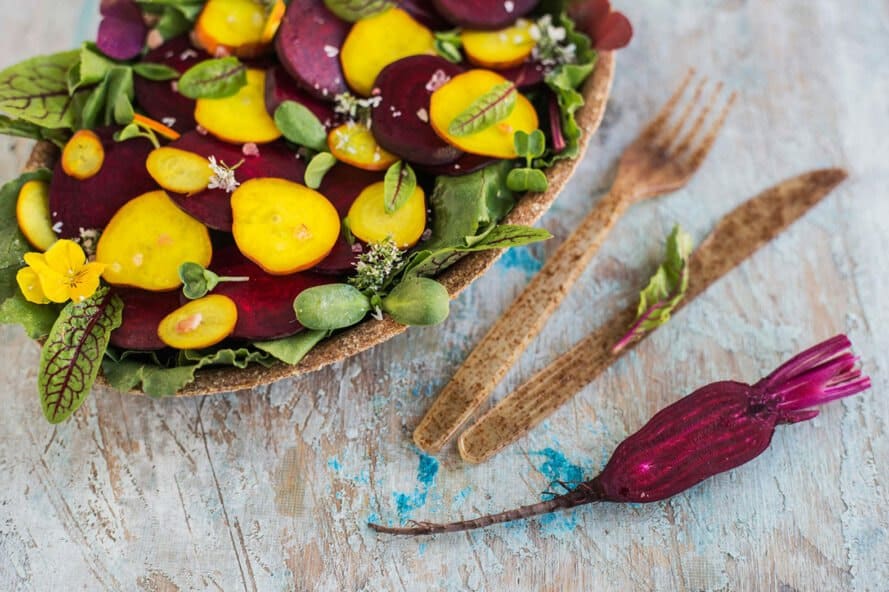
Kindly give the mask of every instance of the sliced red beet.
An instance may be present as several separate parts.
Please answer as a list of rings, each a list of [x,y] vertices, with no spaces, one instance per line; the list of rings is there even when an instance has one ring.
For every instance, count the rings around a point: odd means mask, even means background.
[[[416,20],[428,28],[434,30],[441,30],[450,28],[448,21],[443,18],[435,8],[432,0],[395,0],[396,5],[407,12]]]
[[[217,139],[210,135],[204,135],[192,130],[168,146],[198,154],[205,157],[214,156],[218,162],[223,162],[230,167],[242,162],[235,172],[236,179],[241,183],[247,180],[260,177],[276,177],[303,183],[306,163],[290,150],[282,140],[258,146],[259,156],[245,156],[242,146],[230,144]],[[205,190],[189,196],[170,193],[171,198],[186,212],[209,227],[217,230],[230,231],[232,226],[231,194],[220,188]]]
[[[511,81],[520,89],[524,89],[538,85],[544,81],[546,73],[543,65],[538,62],[531,61],[527,61],[516,66],[503,70],[497,70],[498,74]]]
[[[196,128],[196,123],[194,117],[195,101],[182,95],[175,90],[176,81],[152,81],[136,75],[133,80],[137,105],[150,117],[168,124],[174,129],[181,132]],[[144,61],[163,64],[176,70],[181,74],[197,63],[210,57],[205,53],[192,47],[187,35],[172,39],[146,54]]]
[[[538,4],[538,0],[433,0],[434,5],[440,14],[453,24],[470,29],[489,30],[496,30],[504,28],[514,23],[518,18],[527,14]]]
[[[153,292],[132,288],[120,288],[114,287],[114,293],[120,297],[124,304],[122,322],[121,326],[112,332],[110,339],[111,344],[122,349],[147,351],[163,349],[166,345],[159,339],[157,331],[161,320],[180,306],[180,295],[179,291],[159,292]]]
[[[238,277],[250,277],[248,282],[222,282],[212,292],[227,296],[235,302],[238,310],[238,320],[232,337],[254,340],[275,339],[292,335],[303,329],[297,321],[293,307],[293,301],[299,293],[308,288],[336,281],[333,277],[303,272],[280,276],[268,274],[241,254],[234,246],[215,251],[210,269],[221,276]]]
[[[51,218],[57,233],[62,238],[79,238],[81,229],[103,229],[116,212],[131,199],[158,187],[146,171],[145,161],[153,146],[147,139],[137,138],[121,142],[114,141],[113,135],[117,128],[100,128],[95,131],[101,140],[104,150],[104,161],[98,173],[86,180],[79,180],[66,174],[61,165],[61,158],[56,165],[50,185],[49,200]]]
[[[100,6],[100,12],[103,17],[98,30],[96,45],[106,55],[117,60],[128,60],[134,58],[140,54],[143,48],[148,30],[143,19],[141,10],[134,0],[103,0]]]
[[[456,161],[448,164],[431,166],[418,166],[418,169],[431,175],[460,176],[474,172],[496,161],[496,158],[485,156],[466,153]]]
[[[293,0],[290,4],[278,31],[275,44],[277,54],[283,66],[302,87],[316,97],[332,101],[334,96],[347,91],[339,57],[339,52],[350,29],[349,23],[339,19],[327,9],[322,0]]]
[[[325,126],[328,130],[337,126],[337,119],[332,103],[320,100],[303,89],[296,82],[283,67],[277,65],[266,71],[265,101],[267,110],[273,116],[278,106],[285,101],[294,101],[301,104],[310,110]]]
[[[462,152],[444,141],[437,135],[429,123],[429,107],[431,93],[446,80],[462,72],[462,68],[438,56],[418,55],[405,58],[388,65],[379,74],[375,83],[380,92],[381,102],[373,111],[372,131],[378,143],[387,150],[413,163],[428,165],[439,165],[453,162],[461,156]]]
[[[384,172],[371,172],[358,169],[342,163],[338,163],[326,174],[319,190],[336,208],[341,218],[345,218],[352,204],[361,192],[368,186],[382,180],[385,176]],[[348,274],[354,270],[354,265],[360,252],[356,252],[341,233],[331,253],[320,263],[313,267],[313,271],[328,274]]]

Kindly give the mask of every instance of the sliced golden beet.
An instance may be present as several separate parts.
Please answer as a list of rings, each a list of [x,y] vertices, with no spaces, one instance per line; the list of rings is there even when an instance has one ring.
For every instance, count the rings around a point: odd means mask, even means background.
[[[232,299],[221,295],[209,295],[202,298],[189,302],[166,316],[160,323],[157,330],[158,336],[168,346],[178,349],[202,349],[219,343],[233,332],[238,318],[237,307]]]
[[[513,67],[524,62],[531,54],[536,42],[531,35],[532,22],[525,19],[519,19],[514,25],[498,31],[488,31],[466,30],[461,33],[461,40],[469,61],[479,66],[497,69]]]
[[[469,71],[454,77],[432,94],[430,104],[430,122],[436,133],[446,141],[468,153],[505,159],[511,159],[517,156],[514,146],[513,137],[516,131],[532,132],[538,128],[538,116],[533,106],[524,96],[517,92],[515,99],[515,107],[506,118],[477,132],[457,137],[451,135],[448,131],[451,122],[465,112],[470,106],[497,86],[507,82],[505,78],[491,71],[478,69]]]
[[[207,189],[208,185],[213,174],[207,158],[189,151],[168,147],[162,147],[154,150],[150,153],[146,161],[146,167],[149,174],[161,187],[169,191],[182,194],[190,194]]]
[[[49,205],[49,184],[43,181],[33,180],[24,184],[19,191],[16,207],[16,217],[19,228],[31,245],[40,251],[45,251],[58,239],[52,227]]]
[[[384,170],[399,160],[399,157],[387,151],[380,146],[368,127],[361,123],[349,122],[332,129],[328,135],[328,146],[332,154],[340,161],[364,170],[373,171]]]
[[[247,84],[232,96],[219,99],[200,99],[196,100],[195,117],[198,124],[220,139],[236,144],[251,143],[267,143],[279,138],[281,134],[265,107],[265,71],[251,68],[247,73]]]
[[[185,262],[193,262],[208,266],[212,256],[212,248],[207,228],[178,208],[164,191],[160,190],[144,194],[129,201],[114,215],[102,234],[97,245],[96,260],[107,265],[102,278],[114,285],[130,286],[152,291],[163,291],[175,289],[181,284],[178,273],[179,266]]]
[[[265,40],[265,31],[267,20],[266,10],[262,3],[254,0],[208,0],[194,27],[193,38],[198,45],[212,55],[233,55],[241,57],[255,57],[263,53],[269,46],[269,42]]]
[[[361,193],[352,205],[348,214],[348,224],[353,235],[363,241],[370,243],[383,241],[391,237],[400,248],[408,248],[417,243],[425,230],[426,222],[426,213],[425,196],[423,191],[418,185],[404,204],[394,212],[387,213],[384,206],[385,183],[381,182],[369,186]]]
[[[61,158],[62,169],[66,174],[79,180],[86,180],[96,175],[101,169],[104,162],[105,154],[104,148],[101,140],[96,133],[90,130],[80,130],[74,134],[64,147]]]
[[[371,94],[376,77],[385,66],[407,56],[434,53],[434,37],[431,31],[416,21],[406,12],[398,8],[391,8],[382,12],[360,20],[354,25],[345,40],[340,55],[344,75],[349,86],[358,93],[367,96]]]
[[[271,274],[285,275],[310,268],[325,258],[332,249],[340,233],[340,221],[336,209],[323,195],[300,184],[276,178],[260,178],[247,181],[232,194],[231,202],[233,215],[232,233],[241,253]]]
[[[280,26],[286,11],[287,7],[283,0],[276,0],[269,13],[264,26],[261,39],[262,43],[270,44],[273,40]]]

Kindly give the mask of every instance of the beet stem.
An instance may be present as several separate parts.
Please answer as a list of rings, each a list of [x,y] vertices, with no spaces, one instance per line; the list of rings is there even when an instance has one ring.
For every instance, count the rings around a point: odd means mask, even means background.
[[[415,526],[399,527],[390,527],[372,523],[367,524],[370,528],[380,533],[396,535],[425,535],[448,532],[466,531],[540,515],[604,500],[604,494],[597,478],[581,483],[574,489],[567,493],[548,500],[506,511],[495,514],[491,514],[468,520],[444,523],[417,522]]]

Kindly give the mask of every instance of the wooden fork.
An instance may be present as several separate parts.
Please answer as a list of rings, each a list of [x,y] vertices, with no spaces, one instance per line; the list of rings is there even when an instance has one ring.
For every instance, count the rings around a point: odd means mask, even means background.
[[[493,326],[440,393],[414,432],[414,442],[426,452],[438,452],[458,429],[489,396],[568,292],[620,217],[629,206],[639,201],[674,191],[684,186],[699,168],[709,152],[736,98],[733,92],[713,123],[705,131],[704,126],[722,91],[723,84],[718,82],[705,103],[701,104],[706,78],[697,83],[690,99],[671,125],[680,102],[696,74],[691,69],[680,85],[661,110],[623,154],[619,162],[616,179],[610,191],[595,207],[549,259],[527,287]],[[683,134],[686,124],[697,114],[688,130]]]

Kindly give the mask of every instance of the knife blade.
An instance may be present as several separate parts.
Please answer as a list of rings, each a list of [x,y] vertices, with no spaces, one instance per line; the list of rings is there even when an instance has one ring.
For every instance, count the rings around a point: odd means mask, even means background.
[[[601,374],[640,340],[616,354],[612,353],[612,348],[636,319],[638,307],[634,304],[620,312],[505,398],[483,415],[458,438],[458,448],[462,457],[469,462],[478,463],[489,458],[527,433],[571,398],[582,388]],[[821,169],[786,180],[745,202],[726,215],[689,258],[689,285],[685,296],[674,311],[679,310],[779,234],[820,201],[848,176],[843,169]]]

